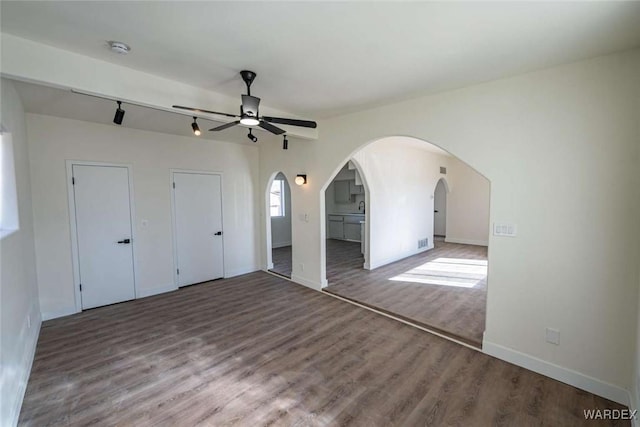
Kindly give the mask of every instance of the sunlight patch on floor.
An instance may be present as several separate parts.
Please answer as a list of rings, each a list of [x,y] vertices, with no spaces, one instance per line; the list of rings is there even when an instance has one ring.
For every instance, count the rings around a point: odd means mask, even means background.
[[[455,258],[437,258],[389,279],[388,280],[434,285],[469,288],[473,288],[486,277],[488,262],[483,260],[459,259]]]

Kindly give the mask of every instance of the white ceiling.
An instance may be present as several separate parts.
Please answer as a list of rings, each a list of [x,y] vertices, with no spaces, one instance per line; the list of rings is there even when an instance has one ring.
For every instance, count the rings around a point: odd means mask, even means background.
[[[321,118],[395,101],[640,46],[640,2],[295,2],[53,2],[1,1],[1,31],[234,96],[244,89],[236,72],[249,68],[259,74],[252,91],[267,105],[302,116]],[[119,40],[132,45],[132,52],[128,56],[116,55],[107,49],[106,40]]]

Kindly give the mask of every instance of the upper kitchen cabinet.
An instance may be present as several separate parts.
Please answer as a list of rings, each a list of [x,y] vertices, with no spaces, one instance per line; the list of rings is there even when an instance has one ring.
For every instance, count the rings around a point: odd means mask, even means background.
[[[334,199],[336,203],[340,203],[344,204],[347,203],[351,203],[350,181],[334,181]]]
[[[356,181],[347,181],[349,184],[349,191],[351,195],[362,194],[364,194],[364,188],[362,185],[358,185]]]

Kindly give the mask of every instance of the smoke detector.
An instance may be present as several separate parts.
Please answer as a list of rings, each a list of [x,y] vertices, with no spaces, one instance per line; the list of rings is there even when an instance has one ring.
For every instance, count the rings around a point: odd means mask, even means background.
[[[126,54],[130,52],[131,48],[126,44],[122,42],[114,41],[108,41],[108,44],[111,50],[116,53],[121,54]]]

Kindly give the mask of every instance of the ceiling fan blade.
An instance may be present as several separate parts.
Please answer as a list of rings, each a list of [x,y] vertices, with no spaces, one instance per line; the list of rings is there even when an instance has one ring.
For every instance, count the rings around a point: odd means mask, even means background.
[[[235,118],[240,116],[236,115],[235,115],[227,113],[218,112],[207,110],[195,108],[176,105],[171,106],[174,108],[186,110],[199,113],[203,113],[220,115]]]
[[[317,126],[316,122],[313,121],[303,120],[284,118],[273,117],[263,116],[262,120],[273,123],[303,127],[312,128],[316,128]]]
[[[258,126],[276,135],[279,135],[285,133],[285,130],[284,130],[273,125],[263,120],[261,120]]]
[[[228,128],[232,127],[240,123],[240,121],[233,121],[217,127],[208,130],[211,131],[219,131],[224,130]]]
[[[254,117],[258,117],[258,111],[260,100],[260,98],[248,95],[242,95],[242,109],[243,113]]]

